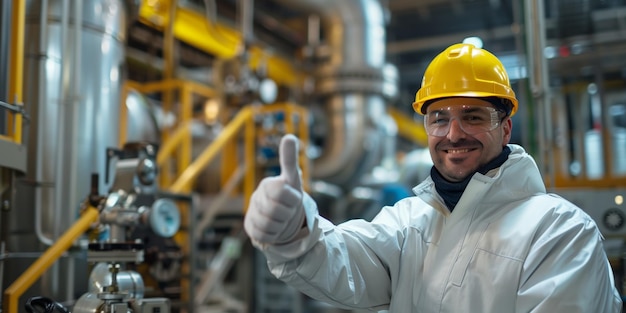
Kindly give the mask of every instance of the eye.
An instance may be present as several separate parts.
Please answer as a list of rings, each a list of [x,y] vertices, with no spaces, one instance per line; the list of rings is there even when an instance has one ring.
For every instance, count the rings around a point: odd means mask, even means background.
[[[449,118],[448,117],[440,116],[431,116],[433,117],[429,118],[429,124],[438,126],[447,124],[449,122]]]
[[[468,114],[470,115],[466,115],[465,120],[474,121],[481,121],[485,119],[482,116],[473,114]]]
[[[479,124],[484,123],[490,121],[490,117],[486,114],[482,114],[479,112],[468,112],[470,113],[465,113],[462,118],[465,121],[474,124]]]

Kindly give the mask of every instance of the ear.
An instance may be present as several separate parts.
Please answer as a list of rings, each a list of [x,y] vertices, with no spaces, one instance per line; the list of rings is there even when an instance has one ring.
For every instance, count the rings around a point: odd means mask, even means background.
[[[503,146],[506,145],[510,142],[512,130],[512,121],[510,116],[505,118],[505,119],[502,123],[502,127],[503,133],[502,132],[503,139],[503,143],[502,141]]]

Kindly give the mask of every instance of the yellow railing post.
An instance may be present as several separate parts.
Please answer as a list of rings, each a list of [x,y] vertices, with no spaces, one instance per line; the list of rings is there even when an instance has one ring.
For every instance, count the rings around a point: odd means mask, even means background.
[[[201,172],[213,159],[225,145],[230,140],[235,137],[238,131],[244,126],[246,121],[251,120],[253,115],[252,108],[248,107],[242,109],[230,123],[225,127],[220,135],[216,138],[214,142],[205,149],[181,174],[168,189],[173,193],[184,192],[190,190],[192,184],[195,179]]]
[[[256,136],[254,120],[253,116],[248,120],[245,126],[245,133],[244,140],[245,144],[244,149],[244,155],[245,161],[243,162],[247,165],[248,169],[245,175],[243,190],[244,194],[244,212],[246,211],[249,203],[250,197],[253,191],[256,184],[256,173],[257,169],[256,164]]]
[[[157,165],[161,168],[172,154],[173,154],[182,142],[186,139],[190,138],[191,134],[191,121],[186,123],[181,123],[171,136],[168,141],[164,142],[159,149],[157,156]]]
[[[8,102],[20,106],[22,105],[23,89],[23,69],[24,47],[25,11],[25,0],[19,0],[13,2],[12,17],[12,28],[13,32],[11,38],[11,46],[9,68],[8,91]],[[22,140],[22,114],[18,113],[10,112],[8,122],[8,134],[12,139],[15,144],[21,144]]]

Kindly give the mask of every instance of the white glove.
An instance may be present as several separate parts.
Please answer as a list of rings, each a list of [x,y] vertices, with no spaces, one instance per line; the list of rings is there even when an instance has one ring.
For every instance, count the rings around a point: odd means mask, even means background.
[[[298,161],[298,139],[293,135],[289,134],[282,137],[279,149],[279,155],[281,172],[279,176],[264,178],[251,196],[250,203],[244,221],[244,228],[250,238],[260,243],[271,244],[283,244],[292,241],[303,225],[305,217],[303,205],[303,195],[301,176]]]

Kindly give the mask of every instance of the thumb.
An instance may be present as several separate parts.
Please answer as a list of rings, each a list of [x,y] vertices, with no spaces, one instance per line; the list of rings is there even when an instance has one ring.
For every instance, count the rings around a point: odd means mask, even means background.
[[[299,191],[302,186],[299,167],[298,160],[298,138],[291,134],[283,136],[280,143],[279,151],[279,155],[281,171],[281,176],[285,178],[288,184]]]

